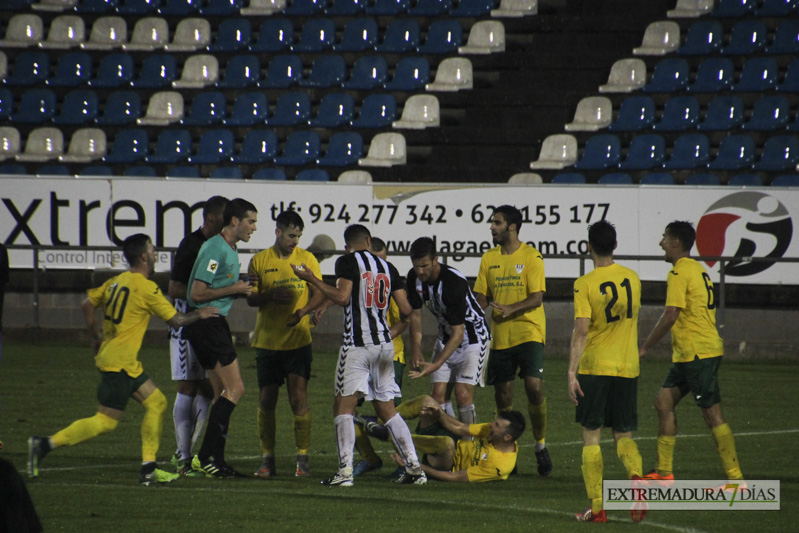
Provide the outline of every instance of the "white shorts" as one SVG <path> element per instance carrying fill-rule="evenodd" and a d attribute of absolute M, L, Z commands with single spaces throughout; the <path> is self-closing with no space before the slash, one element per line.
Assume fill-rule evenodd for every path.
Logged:
<path fill-rule="evenodd" d="M 172 372 L 172 380 L 177 381 L 192 381 L 203 380 L 207 377 L 205 369 L 201 366 L 189 342 L 182 338 L 182 334 L 183 328 L 175 329 L 169 326 L 170 340 L 170 352 Z M 179 312 L 186 313 L 188 305 L 186 301 L 181 299 L 175 299 L 175 307 Z"/>
<path fill-rule="evenodd" d="M 431 374 L 431 383 L 463 383 L 483 387 L 485 383 L 485 375 L 488 350 L 488 343 L 478 343 L 459 347 L 440 368 Z M 444 346 L 439 339 L 435 345 L 432 361 L 436 362 Z"/>
<path fill-rule="evenodd" d="M 355 395 L 362 396 L 369 401 L 393 402 L 394 398 L 400 395 L 400 390 L 394 379 L 394 348 L 392 343 L 380 344 L 382 345 L 361 347 L 351 346 L 342 346 L 339 353 L 335 382 L 335 395 L 350 396 Z"/>

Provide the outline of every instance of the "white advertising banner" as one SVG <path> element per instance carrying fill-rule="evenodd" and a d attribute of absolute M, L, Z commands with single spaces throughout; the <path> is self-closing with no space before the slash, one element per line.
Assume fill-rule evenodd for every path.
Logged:
<path fill-rule="evenodd" d="M 512 204 L 525 215 L 519 236 L 544 254 L 558 256 L 545 261 L 548 278 L 573 278 L 579 275 L 579 263 L 573 256 L 587 253 L 586 230 L 589 223 L 606 218 L 617 226 L 618 240 L 617 255 L 661 256 L 659 244 L 665 224 L 674 220 L 689 220 L 697 227 L 697 242 L 692 253 L 704 256 L 739 256 L 743 260 L 727 265 L 727 283 L 799 284 L 799 270 L 795 263 L 752 262 L 748 257 L 799 258 L 799 243 L 793 240 L 793 221 L 799 214 L 799 191 L 765 188 L 621 186 L 532 186 L 448 184 L 380 184 L 366 185 L 205 180 L 127 179 L 58 179 L 4 178 L 0 180 L 0 238 L 7 246 L 22 245 L 64 246 L 66 250 L 40 250 L 38 260 L 41 268 L 125 268 L 119 252 L 82 250 L 84 247 L 116 247 L 126 236 L 143 231 L 152 237 L 157 247 L 177 247 L 183 236 L 201 225 L 202 202 L 212 195 L 247 198 L 259 208 L 257 230 L 244 248 L 258 250 L 274 244 L 274 219 L 283 209 L 296 209 L 306 222 L 300 246 L 321 249 L 343 249 L 342 231 L 348 224 L 361 223 L 386 242 L 393 261 L 402 273 L 411 266 L 405 253 L 414 239 L 423 236 L 433 237 L 441 253 L 481 254 L 492 246 L 488 223 L 494 205 Z M 665 280 L 667 266 L 658 261 L 622 261 L 640 272 L 642 280 Z M 480 258 L 457 256 L 446 259 L 469 276 L 476 276 Z M 12 268 L 29 268 L 34 264 L 31 250 L 10 250 Z M 335 257 L 320 262 L 324 274 L 333 274 Z M 158 271 L 169 270 L 169 253 L 160 253 Z M 708 261 L 706 266 L 717 281 L 719 263 Z M 242 254 L 242 269 L 246 269 L 249 254 Z"/>

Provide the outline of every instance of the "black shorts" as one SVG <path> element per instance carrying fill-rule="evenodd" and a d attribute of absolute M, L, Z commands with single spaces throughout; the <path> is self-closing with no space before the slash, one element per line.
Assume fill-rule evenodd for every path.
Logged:
<path fill-rule="evenodd" d="M 217 363 L 224 367 L 230 365 L 237 357 L 234 347 L 229 327 L 225 317 L 219 316 L 197 321 L 183 328 L 183 338 L 189 341 L 201 366 L 207 370 L 215 368 Z"/>
<path fill-rule="evenodd" d="M 578 398 L 578 404 L 576 408 L 575 420 L 588 430 L 593 430 L 608 426 L 617 432 L 623 433 L 632 431 L 637 429 L 637 400 L 638 378 L 629 378 L 613 376 L 577 374 L 577 378 L 584 396 Z"/>
<path fill-rule="evenodd" d="M 256 348 L 256 363 L 258 384 L 259 388 L 272 385 L 281 386 L 289 374 L 297 375 L 308 380 L 311 374 L 312 352 L 311 343 L 303 347 L 291 350 L 273 350 Z"/>

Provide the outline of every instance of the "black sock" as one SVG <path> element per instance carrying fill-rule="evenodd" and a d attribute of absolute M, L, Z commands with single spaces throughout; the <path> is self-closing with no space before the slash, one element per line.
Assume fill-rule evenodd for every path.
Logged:
<path fill-rule="evenodd" d="M 156 462 L 152 461 L 154 462 L 149 462 L 142 464 L 141 469 L 141 473 L 146 475 L 152 473 L 156 468 Z"/>
<path fill-rule="evenodd" d="M 206 461 L 211 455 L 218 464 L 225 464 L 224 457 L 224 453 L 230 418 L 236 404 L 221 396 L 211 408 L 202 445 L 198 455 L 201 461 Z"/>

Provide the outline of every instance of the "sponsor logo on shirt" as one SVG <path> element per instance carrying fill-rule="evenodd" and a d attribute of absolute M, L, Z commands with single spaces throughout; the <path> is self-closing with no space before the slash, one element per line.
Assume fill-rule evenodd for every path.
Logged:
<path fill-rule="evenodd" d="M 207 267 L 207 271 L 212 273 L 216 273 L 217 269 L 218 269 L 219 265 L 218 261 L 214 260 L 215 259 L 210 259 Z"/>
<path fill-rule="evenodd" d="M 497 269 L 501 267 L 498 265 L 491 265 L 490 267 L 489 265 L 489 270 L 493 269 Z"/>
<path fill-rule="evenodd" d="M 516 264 L 515 267 L 517 274 L 520 274 L 524 269 L 524 264 Z"/>

